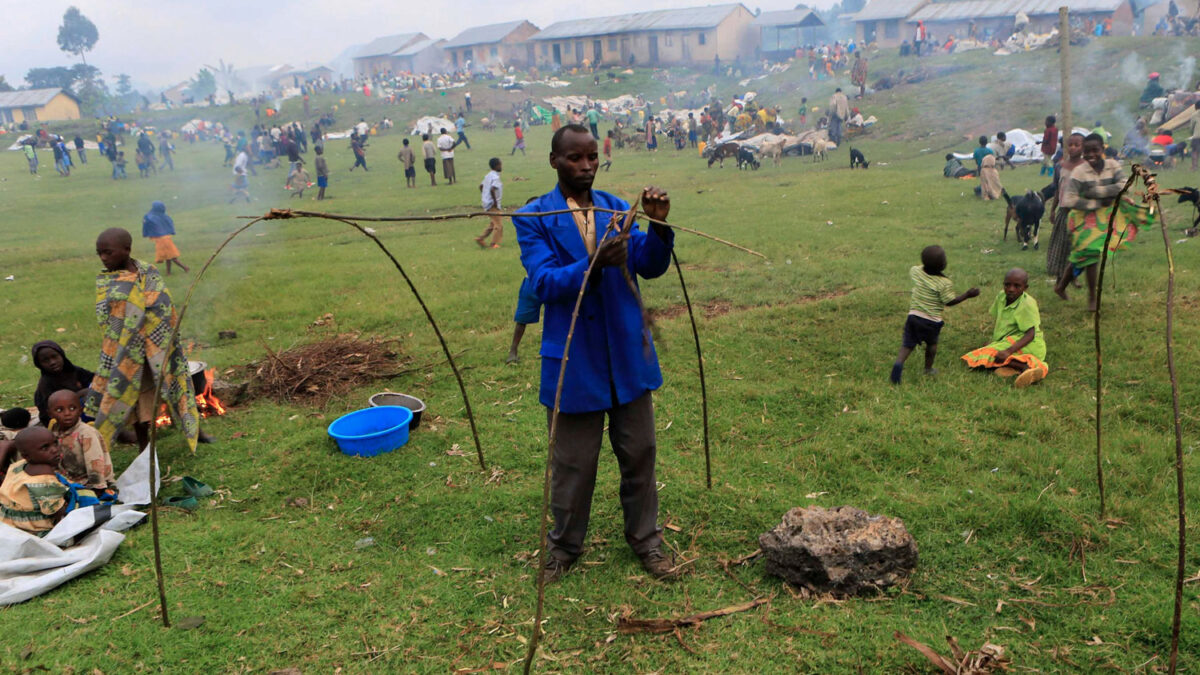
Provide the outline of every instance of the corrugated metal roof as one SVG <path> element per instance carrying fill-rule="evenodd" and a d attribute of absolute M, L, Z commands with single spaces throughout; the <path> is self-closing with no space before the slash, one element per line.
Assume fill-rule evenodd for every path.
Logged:
<path fill-rule="evenodd" d="M 449 40 L 443 47 L 452 48 L 499 42 L 519 27 L 526 22 L 522 20 L 474 27 L 465 30 Z"/>
<path fill-rule="evenodd" d="M 793 9 L 795 10 L 765 11 L 753 20 L 753 24 L 765 27 L 789 27 L 793 26 L 806 27 L 813 27 L 826 25 L 813 10 L 806 9 Z"/>
<path fill-rule="evenodd" d="M 413 43 L 394 53 L 395 56 L 410 56 L 415 55 L 431 47 L 438 45 L 441 40 L 429 39 L 428 38 Z"/>
<path fill-rule="evenodd" d="M 963 0 L 961 1 L 933 3 L 926 5 L 909 17 L 910 23 L 920 20 L 931 22 L 1014 17 L 1019 11 L 1031 17 L 1058 13 L 1059 7 L 1067 5 L 1072 13 L 1112 12 L 1127 0 Z"/>
<path fill-rule="evenodd" d="M 428 39 L 421 33 L 407 33 L 378 38 L 367 44 L 353 58 L 363 58 L 375 56 L 381 56 L 393 54 L 416 40 Z"/>
<path fill-rule="evenodd" d="M 537 40 L 547 40 L 657 30 L 676 30 L 710 28 L 715 27 L 738 8 L 745 10 L 744 4 L 738 3 L 697 7 L 649 11 L 613 16 L 571 20 L 554 23 L 530 39 Z"/>
<path fill-rule="evenodd" d="M 898 19 L 904 19 L 926 4 L 930 0 L 870 0 L 865 7 L 853 16 L 853 21 L 868 21 Z"/>
<path fill-rule="evenodd" d="M 50 102 L 60 92 L 66 93 L 60 88 L 45 88 L 43 89 L 21 90 L 9 92 L 0 92 L 0 108 L 15 108 L 37 106 L 43 106 Z"/>

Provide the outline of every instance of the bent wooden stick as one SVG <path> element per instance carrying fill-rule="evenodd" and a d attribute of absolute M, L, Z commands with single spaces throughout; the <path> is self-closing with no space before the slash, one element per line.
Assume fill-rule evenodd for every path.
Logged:
<path fill-rule="evenodd" d="M 618 621 L 618 632 L 627 634 L 644 632 L 649 633 L 670 633 L 680 628 L 693 627 L 705 621 L 746 611 L 772 602 L 770 597 L 761 597 L 746 602 L 715 610 L 702 612 L 679 618 L 661 618 L 639 619 L 628 617 L 621 617 Z"/>
<path fill-rule="evenodd" d="M 707 488 L 711 490 L 712 486 L 708 405 L 705 371 L 696 321 L 687 288 L 678 259 L 673 249 L 672 257 L 680 282 L 691 325 L 697 357 L 699 377 L 702 397 L 702 413 L 706 484 Z"/>
<path fill-rule="evenodd" d="M 536 217 L 563 214 L 591 210 L 602 213 L 621 214 L 626 212 L 617 210 L 592 206 L 539 212 L 487 211 L 466 212 L 423 216 L 401 216 L 379 217 L 343 215 L 302 210 L 276 209 L 272 211 L 288 212 L 297 217 L 323 218 L 359 222 L 434 222 L 495 216 L 511 218 L 516 217 Z M 695 229 L 676 225 L 669 225 L 677 230 L 702 237 L 767 260 L 765 255 L 751 249 Z M 650 223 L 669 224 L 649 217 L 644 212 L 640 212 Z"/>
<path fill-rule="evenodd" d="M 1151 217 L 1157 210 L 1168 266 L 1165 315 L 1165 334 L 1167 365 L 1172 392 L 1172 406 L 1175 447 L 1175 466 L 1177 497 L 1177 522 L 1178 526 L 1177 557 L 1170 656 L 1168 670 L 1173 674 L 1177 672 L 1187 546 L 1186 533 L 1186 509 L 1184 463 L 1179 398 L 1179 388 L 1174 356 L 1173 334 L 1175 282 L 1175 269 L 1171 243 L 1160 201 L 1160 193 L 1154 175 L 1138 165 L 1134 167 L 1135 173 L 1140 173 L 1147 188 L 1146 200 L 1150 205 Z"/>
<path fill-rule="evenodd" d="M 159 598 L 161 616 L 164 627 L 170 627 L 164 575 L 162 568 L 160 537 L 158 524 L 157 491 L 158 463 L 156 447 L 158 427 L 157 422 L 150 425 L 149 454 L 149 477 L 150 513 L 156 580 Z M 220 252 L 238 235 L 267 217 L 263 216 L 254 219 L 229 235 L 208 259 L 191 284 L 179 310 L 177 319 L 168 338 L 164 364 L 170 361 L 182 323 L 195 288 L 204 274 Z M 155 383 L 155 400 L 152 410 L 157 411 L 162 404 L 161 392 L 165 374 L 165 368 L 161 368 Z"/>
<path fill-rule="evenodd" d="M 475 420 L 467 392 L 459 369 L 437 324 L 428 308 L 408 275 L 395 257 L 376 235 L 373 231 L 369 231 L 358 224 L 347 219 L 336 217 L 334 219 L 353 227 L 373 241 L 391 261 L 407 284 L 424 313 L 431 326 L 456 379 L 463 401 L 473 439 L 477 453 L 477 457 L 481 470 L 486 471 L 486 465 Z"/>
<path fill-rule="evenodd" d="M 543 496 L 538 539 L 540 550 L 536 580 L 537 594 L 536 607 L 532 634 L 530 638 L 522 670 L 526 675 L 530 672 L 541 634 L 541 626 L 544 610 L 545 586 L 545 570 L 548 554 L 548 547 L 546 543 L 550 493 L 551 468 L 553 460 L 559 420 L 561 398 L 569 356 L 569 352 L 583 298 L 598 256 L 593 255 L 585 271 L 573 310 L 566 337 L 555 392 L 554 403 L 550 419 L 547 460 L 544 472 Z M 613 231 L 615 218 L 613 217 L 597 245 L 597 251 L 609 232 Z"/>
<path fill-rule="evenodd" d="M 1096 285 L 1096 306 L 1093 314 L 1094 334 L 1094 347 L 1096 358 L 1096 409 L 1095 430 L 1096 446 L 1095 450 L 1096 470 L 1100 507 L 1100 519 L 1105 520 L 1106 508 L 1102 448 L 1102 388 L 1101 307 L 1104 274 L 1109 254 L 1109 249 L 1116 217 L 1123 197 L 1138 178 L 1138 165 L 1134 165 L 1133 172 L 1116 197 L 1109 215 L 1107 231 L 1104 240 Z"/>

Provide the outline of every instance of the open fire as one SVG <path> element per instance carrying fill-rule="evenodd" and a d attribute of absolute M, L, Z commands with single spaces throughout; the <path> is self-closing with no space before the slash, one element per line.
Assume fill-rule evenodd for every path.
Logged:
<path fill-rule="evenodd" d="M 224 415 L 227 410 L 218 397 L 212 392 L 212 387 L 215 376 L 215 368 L 211 368 L 203 372 L 204 380 L 204 388 L 195 395 L 198 414 L 203 418 Z M 160 428 L 171 425 L 172 422 L 165 403 L 160 407 L 160 412 L 156 419 L 156 426 Z"/>

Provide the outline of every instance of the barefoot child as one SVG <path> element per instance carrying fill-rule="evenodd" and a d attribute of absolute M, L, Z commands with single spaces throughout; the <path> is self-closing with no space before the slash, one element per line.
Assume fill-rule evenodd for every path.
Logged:
<path fill-rule="evenodd" d="M 1082 163 L 1061 179 L 1067 181 L 1061 193 L 1059 208 L 1069 210 L 1067 225 L 1072 243 L 1068 266 L 1063 271 L 1053 291 L 1063 299 L 1067 300 L 1066 286 L 1081 273 L 1085 274 L 1088 288 L 1088 311 L 1094 312 L 1096 308 L 1096 283 L 1101 256 L 1105 254 L 1105 241 L 1108 230 L 1108 211 L 1125 184 L 1125 176 L 1119 161 L 1105 158 L 1103 137 L 1094 133 L 1084 138 L 1082 146 Z M 1110 255 L 1136 236 L 1136 227 L 1127 225 L 1124 211 L 1118 209 L 1113 225 L 1114 231 L 1106 254 Z"/>
<path fill-rule="evenodd" d="M 1013 386 L 1024 388 L 1042 380 L 1048 373 L 1048 365 L 1044 362 L 1046 347 L 1040 325 L 1040 316 L 1036 300 L 1027 294 L 1028 278 L 1026 271 L 1020 268 L 1013 268 L 1005 275 L 1003 291 L 998 294 L 989 311 L 996 319 L 991 343 L 960 357 L 972 368 L 992 369 L 998 375 L 1004 377 L 1018 376 Z"/>
<path fill-rule="evenodd" d="M 54 435 L 43 427 L 30 427 L 18 433 L 14 442 L 21 458 L 9 467 L 0 488 L 0 522 L 40 537 L 49 532 L 66 513 L 68 488 L 61 483 L 55 471 L 60 459 L 60 451 Z"/>
<path fill-rule="evenodd" d="M 149 212 L 143 217 L 143 237 L 151 239 L 155 245 L 156 264 L 166 263 L 166 274 L 170 276 L 172 263 L 183 269 L 185 273 L 191 271 L 180 259 L 180 252 L 173 242 L 172 236 L 176 234 L 173 219 L 166 213 L 165 204 L 160 201 L 154 201 Z"/>
<path fill-rule="evenodd" d="M 406 188 L 416 188 L 415 155 L 409 143 L 409 139 L 405 138 L 402 142 L 402 147 L 398 154 L 398 160 L 402 163 L 406 184 Z"/>
<path fill-rule="evenodd" d="M 318 194 L 316 198 L 319 201 L 324 200 L 325 196 L 325 191 L 328 185 L 328 177 L 329 173 L 328 168 L 327 161 L 323 154 L 323 147 L 319 145 L 314 147 L 315 156 L 314 163 L 317 178 Z"/>
<path fill-rule="evenodd" d="M 97 430 L 80 419 L 82 408 L 77 393 L 69 389 L 62 389 L 50 395 L 49 404 L 54 424 L 52 430 L 58 441 L 60 452 L 59 471 L 72 482 L 80 484 L 99 493 L 115 490 L 115 478 L 110 454 L 106 445 Z"/>
<path fill-rule="evenodd" d="M 947 264 L 945 251 L 939 246 L 928 246 L 921 252 L 922 266 L 914 266 L 908 271 L 913 283 L 910 301 L 910 308 L 903 331 L 902 344 L 897 358 L 893 365 L 890 378 L 893 384 L 900 384 L 904 363 L 918 344 L 925 343 L 925 374 L 931 375 L 936 373 L 933 364 L 936 355 L 940 331 L 944 325 L 942 314 L 944 307 L 956 305 L 966 299 L 979 296 L 979 289 L 972 287 L 961 295 L 955 296 L 952 289 L 952 281 L 943 274 Z"/>
<path fill-rule="evenodd" d="M 131 235 L 123 229 L 111 228 L 101 233 L 96 242 L 96 252 L 105 268 L 96 278 L 96 316 L 103 335 L 99 363 L 84 410 L 95 419 L 95 428 L 108 445 L 112 445 L 119 430 L 132 420 L 140 449 L 146 447 L 155 417 L 156 385 L 161 378 L 162 398 L 167 405 L 176 428 L 181 429 L 191 449 L 195 449 L 199 430 L 195 396 L 186 358 L 177 335 L 168 342 L 178 316 L 163 277 L 155 267 L 131 258 Z"/>

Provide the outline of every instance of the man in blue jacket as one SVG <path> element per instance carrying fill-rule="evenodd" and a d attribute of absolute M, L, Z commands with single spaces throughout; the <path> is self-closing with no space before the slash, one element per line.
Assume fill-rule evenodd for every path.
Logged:
<path fill-rule="evenodd" d="M 547 581 L 554 581 L 567 572 L 582 551 L 589 518 L 600 448 L 607 416 L 609 438 L 621 472 L 620 494 L 626 539 L 650 575 L 664 579 L 675 575 L 673 561 L 663 553 L 655 475 L 656 442 L 651 392 L 663 384 L 655 349 L 636 299 L 620 269 L 623 265 L 633 278 L 653 279 L 669 269 L 674 236 L 667 225 L 651 224 L 647 233 L 633 226 L 618 234 L 608 228 L 620 215 L 589 211 L 513 219 L 530 286 L 545 306 L 540 400 L 551 416 L 572 313 L 589 263 L 596 260 L 581 307 L 569 351 L 552 463 L 551 506 L 555 525 L 548 537 Z M 613 195 L 591 189 L 599 161 L 597 142 L 586 127 L 571 123 L 558 130 L 551 141 L 550 165 L 558 172 L 558 187 L 519 210 L 526 213 L 595 207 L 625 211 L 630 205 Z M 655 220 L 665 221 L 671 206 L 666 192 L 649 186 L 642 192 L 642 209 Z"/>

